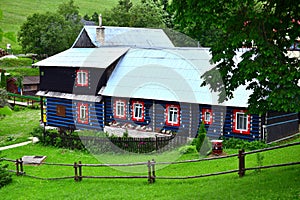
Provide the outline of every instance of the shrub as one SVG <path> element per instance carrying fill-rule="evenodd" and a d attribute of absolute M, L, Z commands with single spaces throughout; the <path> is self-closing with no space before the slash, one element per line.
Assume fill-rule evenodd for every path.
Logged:
<path fill-rule="evenodd" d="M 199 152 L 204 140 L 206 136 L 206 131 L 204 122 L 203 121 L 199 127 L 197 137 L 192 141 L 192 145 L 195 145 L 196 147 L 197 152 Z"/>
<path fill-rule="evenodd" d="M 192 145 L 185 145 L 187 146 L 183 146 L 179 148 L 179 152 L 182 154 L 197 153 L 197 151 L 196 146 Z"/>
<path fill-rule="evenodd" d="M 232 138 L 228 139 L 226 138 L 222 138 L 223 140 L 223 146 L 224 148 L 237 149 L 244 149 L 253 150 L 265 148 L 269 146 L 269 145 L 261 141 L 249 141 L 236 138 Z"/>
<path fill-rule="evenodd" d="M 1 164 L 2 160 L 0 157 L 0 188 L 12 182 L 12 178 L 7 169 L 7 166 L 9 165 L 3 165 Z"/>

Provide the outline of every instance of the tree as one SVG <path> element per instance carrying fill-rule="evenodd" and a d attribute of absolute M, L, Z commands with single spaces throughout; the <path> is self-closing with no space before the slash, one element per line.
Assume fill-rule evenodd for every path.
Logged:
<path fill-rule="evenodd" d="M 2 157 L 0 157 L 0 184 L 0 188 L 12 182 L 12 178 L 7 169 L 8 165 L 6 165 L 8 164 L 4 165 L 1 163 L 2 161 Z"/>
<path fill-rule="evenodd" d="M 220 28 L 222 25 L 222 20 L 227 19 L 227 16 L 231 13 L 228 1 L 206 0 L 201 0 L 197 1 L 191 0 L 172 0 L 172 2 L 168 9 L 173 16 L 174 29 L 179 31 L 193 38 L 198 41 L 201 45 L 206 47 L 210 46 L 214 43 L 216 38 L 222 35 L 222 32 Z"/>
<path fill-rule="evenodd" d="M 143 0 L 133 5 L 130 0 L 120 0 L 117 6 L 112 8 L 111 10 L 107 10 L 103 15 L 103 24 L 111 26 L 132 27 L 154 27 L 156 28 L 161 27 L 165 27 L 163 16 L 163 10 L 156 4 L 151 0 Z"/>
<path fill-rule="evenodd" d="M 70 1 L 63 3 L 58 6 L 58 10 L 57 13 L 64 17 L 65 20 L 67 25 L 66 29 L 70 31 L 65 32 L 65 37 L 69 39 L 68 44 L 72 44 L 78 35 L 83 26 L 81 22 L 81 17 L 79 14 L 79 7 L 75 5 L 73 0 L 70 0 Z"/>
<path fill-rule="evenodd" d="M 9 103 L 7 101 L 7 91 L 5 89 L 1 89 L 0 87 L 0 120 L 4 118 L 7 115 L 11 115 L 12 113 L 12 111 L 11 111 Z"/>
<path fill-rule="evenodd" d="M 248 100 L 249 107 L 249 111 L 253 113 L 263 113 L 269 110 L 283 111 L 290 112 L 300 111 L 300 87 L 297 85 L 300 78 L 299 55 L 296 57 L 289 56 L 289 48 L 296 38 L 299 37 L 300 23 L 298 4 L 293 1 L 267 0 L 268 1 L 258 0 L 236 1 L 238 0 L 221 1 L 213 0 L 208 2 L 204 1 L 195 2 L 190 0 L 186 0 L 181 2 L 174 0 L 178 9 L 182 4 L 184 8 L 178 11 L 184 22 L 188 22 L 193 25 L 203 23 L 205 27 L 217 26 L 221 34 L 217 34 L 211 48 L 212 60 L 217 65 L 212 70 L 205 73 L 203 77 L 205 80 L 202 85 L 209 85 L 212 90 L 220 92 L 219 101 L 222 102 L 233 97 L 233 91 L 241 85 L 246 85 L 246 88 L 253 91 Z M 236 66 L 234 60 L 236 53 L 242 46 L 247 46 L 254 41 L 254 46 L 243 54 L 239 63 Z M 190 11 L 186 10 L 187 7 L 195 8 Z"/>
<path fill-rule="evenodd" d="M 27 19 L 21 27 L 21 29 L 18 33 L 18 40 L 22 47 L 25 52 L 29 52 L 36 53 L 40 55 L 42 54 L 53 55 L 71 47 L 79 32 L 82 26 L 80 22 L 80 17 L 78 14 L 78 7 L 74 6 L 72 1 L 68 2 L 70 3 L 65 3 L 59 6 L 57 13 L 53 13 L 49 12 L 42 14 L 36 13 L 26 18 Z"/>
<path fill-rule="evenodd" d="M 130 26 L 130 12 L 129 12 L 133 5 L 131 1 L 129 0 L 119 0 L 118 4 L 110 10 L 106 10 L 103 16 L 103 24 L 113 26 L 117 26 L 126 27 Z M 97 20 L 98 23 L 98 18 L 96 18 Z"/>
<path fill-rule="evenodd" d="M 6 77 L 5 74 L 5 70 L 2 69 L 1 71 L 0 84 L 0 88 L 2 88 L 6 89 L 7 83 Z"/>
<path fill-rule="evenodd" d="M 134 5 L 130 10 L 130 26 L 137 27 L 146 27 L 157 28 L 161 28 L 165 27 L 164 20 L 163 22 L 163 17 L 164 13 L 162 9 L 153 2 L 153 0 L 142 0 L 141 2 Z"/>

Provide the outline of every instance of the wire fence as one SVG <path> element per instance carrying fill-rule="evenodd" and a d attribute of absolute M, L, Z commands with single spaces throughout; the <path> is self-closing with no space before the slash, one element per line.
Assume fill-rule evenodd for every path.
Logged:
<path fill-rule="evenodd" d="M 239 177 L 243 177 L 246 171 L 263 169 L 286 166 L 299 165 L 300 161 L 268 165 L 263 166 L 251 167 L 246 168 L 245 161 L 245 156 L 250 154 L 254 154 L 262 152 L 271 151 L 277 149 L 285 148 L 293 146 L 300 145 L 300 142 L 293 143 L 283 145 L 271 147 L 263 149 L 246 152 L 242 149 L 238 154 L 233 154 L 225 156 L 212 157 L 208 158 L 200 159 L 179 161 L 169 162 L 157 162 L 153 159 L 146 162 L 142 162 L 123 164 L 84 164 L 80 161 L 72 164 L 54 163 L 49 163 L 45 162 L 39 163 L 30 162 L 32 163 L 27 163 L 26 167 L 32 165 L 51 165 L 59 167 L 68 167 L 72 168 L 74 175 L 70 176 L 55 177 L 51 178 L 46 178 L 30 175 L 24 172 L 24 162 L 20 159 L 12 160 L 14 159 L 3 158 L 1 159 L 10 162 L 14 162 L 16 166 L 16 170 L 10 170 L 10 172 L 16 173 L 17 176 L 26 176 L 32 178 L 44 180 L 52 180 L 73 179 L 76 181 L 81 181 L 84 179 L 147 179 L 149 183 L 154 183 L 156 179 L 193 179 L 211 176 L 221 175 L 233 173 L 238 173 Z M 202 174 L 191 176 L 156 176 L 156 166 L 161 165 L 171 165 L 189 163 L 195 163 L 214 160 L 230 158 L 233 157 L 238 157 L 238 169 L 210 173 L 206 174 Z M 83 168 L 92 167 L 132 167 L 135 166 L 145 166 L 147 169 L 147 174 L 143 175 L 129 176 L 99 176 L 83 175 Z"/>

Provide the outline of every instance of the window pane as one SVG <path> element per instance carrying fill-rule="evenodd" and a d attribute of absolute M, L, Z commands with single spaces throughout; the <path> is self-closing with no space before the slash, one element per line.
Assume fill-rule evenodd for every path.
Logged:
<path fill-rule="evenodd" d="M 210 121 L 210 112 L 205 112 L 205 121 Z"/>
<path fill-rule="evenodd" d="M 82 105 L 81 107 L 80 105 L 80 118 L 81 120 L 85 120 L 86 118 L 86 107 Z"/>
<path fill-rule="evenodd" d="M 242 113 L 237 113 L 237 129 L 246 130 L 247 130 L 247 115 L 246 115 Z"/>
<path fill-rule="evenodd" d="M 125 107 L 124 102 L 117 102 L 116 105 L 116 115 L 119 116 L 124 116 L 124 105 Z"/>
<path fill-rule="evenodd" d="M 178 113 L 178 109 L 174 107 L 170 107 L 169 110 L 168 116 L 170 116 L 168 118 L 170 119 L 168 119 L 169 123 L 177 123 Z"/>
<path fill-rule="evenodd" d="M 134 117 L 137 118 L 142 118 L 142 104 L 134 104 Z"/>

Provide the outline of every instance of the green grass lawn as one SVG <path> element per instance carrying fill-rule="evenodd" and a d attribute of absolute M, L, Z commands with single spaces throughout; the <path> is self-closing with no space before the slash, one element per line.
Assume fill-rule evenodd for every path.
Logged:
<path fill-rule="evenodd" d="M 28 16 L 37 13 L 42 13 L 56 11 L 59 5 L 63 2 L 67 2 L 67 0 L 63 1 L 59 0 L 15 0 L 11 1 L 7 0 L 0 0 L 0 48 L 6 48 L 6 44 L 9 43 L 12 45 L 12 50 L 20 53 L 20 47 L 17 42 L 17 33 L 20 29 L 20 27 L 25 21 Z M 91 0 L 81 1 L 75 0 L 75 5 L 79 6 L 79 12 L 83 17 L 86 13 L 90 16 L 95 12 L 102 13 L 105 9 L 109 9 L 113 7 L 117 4 L 118 0 Z M 132 2 L 136 2 L 136 0 Z"/>
<path fill-rule="evenodd" d="M 197 179 L 183 180 L 165 180 L 159 179 L 153 184 L 148 184 L 146 179 L 135 179 L 131 180 L 119 179 L 83 179 L 82 182 L 75 182 L 73 179 L 49 181 L 33 179 L 28 177 L 13 176 L 13 182 L 0 190 L 1 199 L 117 199 L 252 199 L 300 199 L 300 166 L 294 166 L 265 169 L 260 172 L 254 171 L 247 171 L 245 176 L 241 178 L 235 173 L 231 174 Z M 160 154 L 147 155 L 127 154 L 104 154 L 96 156 L 81 152 L 42 146 L 38 144 L 3 151 L 2 156 L 14 159 L 27 155 L 43 155 L 47 156 L 46 162 L 53 163 L 73 163 L 80 160 L 84 163 L 117 163 L 146 161 L 151 158 L 155 158 L 156 161 L 172 160 L 172 156 L 177 155 L 177 151 Z M 177 176 L 196 175 L 226 170 L 237 169 L 238 163 L 238 159 L 235 157 L 225 159 L 192 163 L 169 165 L 160 168 L 156 171 L 157 176 Z M 264 157 L 263 161 L 263 165 L 299 161 L 300 155 L 300 145 L 261 153 Z M 147 175 L 147 170 L 146 166 L 141 166 L 128 169 L 112 167 L 92 168 L 83 167 L 83 175 Z M 24 166 L 24 170 L 27 174 L 46 177 L 72 176 L 74 172 L 73 167 L 59 167 L 48 165 L 43 165 L 39 166 Z M 246 167 L 257 166 L 257 160 L 256 155 L 246 155 Z M 196 159 L 198 154 L 189 154 L 176 158 L 177 160 Z M 10 163 L 9 169 L 15 169 L 14 165 Z M 237 150 L 227 150 L 225 151 L 232 152 Z"/>
<path fill-rule="evenodd" d="M 26 110 L 17 111 L 17 113 L 15 110 L 11 116 L 7 116 L 2 120 L 0 120 L 0 146 L 3 146 L 17 143 L 25 141 L 28 141 L 28 137 L 32 136 L 31 135 L 30 132 L 36 127 L 39 125 L 40 115 L 40 110 L 28 109 L 24 109 Z"/>

